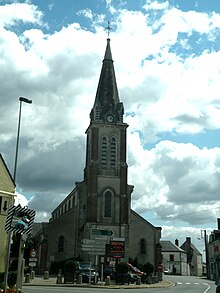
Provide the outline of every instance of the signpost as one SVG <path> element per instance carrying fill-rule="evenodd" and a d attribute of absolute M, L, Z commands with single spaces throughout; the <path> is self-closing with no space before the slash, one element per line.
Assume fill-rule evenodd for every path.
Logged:
<path fill-rule="evenodd" d="M 112 237 L 113 233 L 113 231 L 109 229 L 102 229 L 92 228 L 91 231 L 91 236 L 93 237 L 104 238 L 108 237 L 106 238 Z"/>
<path fill-rule="evenodd" d="M 90 254 L 99 255 L 103 255 L 105 254 L 105 250 L 106 240 L 100 239 L 84 239 L 81 241 L 82 247 L 82 251 L 89 252 Z"/>
<path fill-rule="evenodd" d="M 22 263 L 23 263 L 24 244 L 26 240 L 27 235 L 31 233 L 32 227 L 34 222 L 35 212 L 34 210 L 29 209 L 26 207 L 21 207 L 21 205 L 17 205 L 19 206 L 11 206 L 9 209 L 6 220 L 5 226 L 5 230 L 10 233 L 14 232 L 22 234 L 21 237 L 19 249 L 18 265 L 17 276 L 16 289 L 16 293 L 18 293 L 19 289 L 22 289 L 22 285 L 23 267 Z M 8 255 L 4 280 L 4 292 L 6 292 L 7 283 L 8 275 L 8 271 L 10 255 L 10 244 L 8 250 Z M 9 240 L 10 242 L 10 237 Z"/>

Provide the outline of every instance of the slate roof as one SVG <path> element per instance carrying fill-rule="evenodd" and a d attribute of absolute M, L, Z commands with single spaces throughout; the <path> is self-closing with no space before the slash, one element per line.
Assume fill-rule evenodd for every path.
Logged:
<path fill-rule="evenodd" d="M 160 243 L 162 248 L 162 252 L 181 252 L 186 253 L 185 251 L 176 245 L 171 242 L 172 241 L 161 240 Z"/>
<path fill-rule="evenodd" d="M 120 102 L 119 97 L 116 80 L 114 68 L 111 51 L 110 44 L 110 40 L 108 37 L 107 42 L 106 49 L 102 67 L 99 81 L 94 105 L 99 104 L 102 110 L 101 117 L 99 118 L 103 118 L 104 115 L 111 109 L 113 110 L 118 103 Z"/>

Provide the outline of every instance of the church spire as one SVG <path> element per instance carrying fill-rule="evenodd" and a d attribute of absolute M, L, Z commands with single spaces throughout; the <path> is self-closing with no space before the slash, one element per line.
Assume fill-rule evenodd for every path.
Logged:
<path fill-rule="evenodd" d="M 123 113 L 123 107 L 122 103 L 120 103 L 115 74 L 111 50 L 110 43 L 110 39 L 108 38 L 103 62 L 100 76 L 97 90 L 94 105 L 90 115 L 91 121 L 98 120 L 105 120 L 106 115 L 111 112 L 111 114 L 115 114 L 116 121 L 121 121 Z"/>

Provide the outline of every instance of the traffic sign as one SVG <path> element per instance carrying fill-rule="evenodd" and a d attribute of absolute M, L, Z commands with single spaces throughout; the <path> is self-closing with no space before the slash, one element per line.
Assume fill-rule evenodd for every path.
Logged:
<path fill-rule="evenodd" d="M 37 258 L 29 258 L 29 262 L 37 262 Z"/>
<path fill-rule="evenodd" d="M 37 251 L 34 249 L 33 248 L 30 252 L 30 257 L 35 258 L 37 255 Z"/>
<path fill-rule="evenodd" d="M 15 232 L 23 234 L 30 234 L 32 229 L 33 224 L 35 215 L 35 211 L 27 208 L 28 207 L 21 207 L 21 205 L 17 205 L 19 206 L 11 206 L 9 209 L 6 220 L 5 226 L 5 230 L 8 232 Z"/>
<path fill-rule="evenodd" d="M 92 236 L 99 237 L 111 237 L 113 235 L 113 231 L 109 229 L 102 229 L 92 228 L 91 232 Z"/>

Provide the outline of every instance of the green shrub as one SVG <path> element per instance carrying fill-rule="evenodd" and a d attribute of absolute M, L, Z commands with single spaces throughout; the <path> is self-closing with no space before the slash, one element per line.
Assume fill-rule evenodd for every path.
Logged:
<path fill-rule="evenodd" d="M 77 268 L 76 263 L 76 262 L 72 260 L 69 260 L 65 262 L 64 267 L 64 272 L 72 272 L 76 271 L 76 266 Z"/>
<path fill-rule="evenodd" d="M 11 288 L 15 286 L 17 278 L 17 272 L 15 271 L 9 271 L 8 274 L 8 278 L 7 283 L 9 288 Z M 0 288 L 3 288 L 4 286 L 4 272 L 1 272 L 0 275 Z"/>
<path fill-rule="evenodd" d="M 147 276 L 148 274 L 148 276 L 154 272 L 154 266 L 150 263 L 149 262 L 143 265 L 143 272 L 147 273 L 146 274 Z"/>
<path fill-rule="evenodd" d="M 10 271 L 8 275 L 8 284 L 9 288 L 11 288 L 15 286 L 17 277 L 17 272 L 13 271 Z"/>
<path fill-rule="evenodd" d="M 4 286 L 4 272 L 0 272 L 0 288 L 3 288 Z"/>
<path fill-rule="evenodd" d="M 116 266 L 116 273 L 121 274 L 127 274 L 129 269 L 128 265 L 126 264 L 128 263 L 122 262 L 120 263 Z"/>

